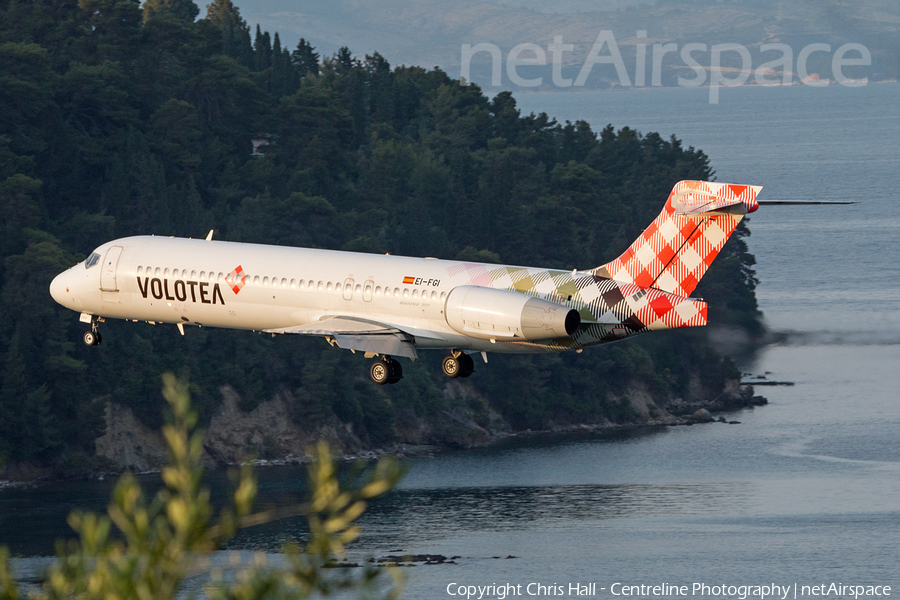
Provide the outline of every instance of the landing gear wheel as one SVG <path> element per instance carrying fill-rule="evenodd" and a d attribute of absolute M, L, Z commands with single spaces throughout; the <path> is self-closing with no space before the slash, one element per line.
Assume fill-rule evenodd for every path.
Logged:
<path fill-rule="evenodd" d="M 467 354 L 461 354 L 458 358 L 460 366 L 460 370 L 459 377 L 464 378 L 469 377 L 473 373 L 474 369 L 474 362 L 471 356 Z"/>
<path fill-rule="evenodd" d="M 378 360 L 373 363 L 370 369 L 370 376 L 375 383 L 379 385 L 390 383 L 391 375 L 392 370 L 389 363 L 383 360 Z"/>
<path fill-rule="evenodd" d="M 88 346 L 95 346 L 100 344 L 102 339 L 99 333 L 94 331 L 89 331 L 84 333 L 83 338 L 83 342 Z"/>
<path fill-rule="evenodd" d="M 461 366 L 459 357 L 456 357 L 452 355 L 448 355 L 443 359 L 442 366 L 442 370 L 445 375 L 450 378 L 456 378 L 460 376 L 461 372 Z"/>
<path fill-rule="evenodd" d="M 391 373 L 387 383 L 392 384 L 399 382 L 402 377 L 402 368 L 400 362 L 392 359 L 390 359 L 388 364 L 389 364 Z"/>

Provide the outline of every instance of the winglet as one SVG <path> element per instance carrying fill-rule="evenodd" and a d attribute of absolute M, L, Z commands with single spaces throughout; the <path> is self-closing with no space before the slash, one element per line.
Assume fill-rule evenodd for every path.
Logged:
<path fill-rule="evenodd" d="M 214 230 L 212 228 L 207 235 L 205 239 L 207 241 L 211 241 L 212 239 Z"/>

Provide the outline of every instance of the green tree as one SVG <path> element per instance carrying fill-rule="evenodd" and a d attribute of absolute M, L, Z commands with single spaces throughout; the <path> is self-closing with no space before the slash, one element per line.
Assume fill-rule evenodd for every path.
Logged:
<path fill-rule="evenodd" d="M 389 583 L 385 568 L 370 566 L 350 572 L 332 569 L 334 560 L 344 557 L 346 545 L 359 536 L 358 517 L 365 511 L 368 500 L 389 491 L 399 479 L 400 470 L 394 461 L 380 460 L 361 487 L 343 490 L 327 444 L 321 443 L 314 453 L 310 471 L 310 502 L 290 509 L 251 513 L 258 486 L 249 469 L 244 469 L 230 503 L 214 521 L 209 490 L 203 486 L 201 463 L 203 437 L 195 430 L 197 415 L 191 411 L 186 384 L 167 374 L 164 378 L 164 394 L 172 412 L 172 421 L 162 429 L 169 449 L 169 463 L 162 471 L 163 488 L 148 503 L 136 478 L 125 474 L 116 485 L 107 516 L 74 511 L 68 520 L 80 539 L 60 548 L 40 594 L 28 594 L 36 598 L 150 598 L 161 600 L 176 598 L 187 575 L 204 568 L 210 555 L 239 529 L 294 515 L 306 515 L 310 526 L 311 540 L 304 546 L 290 544 L 285 547 L 286 564 L 282 567 L 269 567 L 258 559 L 236 566 L 234 581 L 214 580 L 206 591 L 211 598 L 305 598 L 315 593 L 330 594 L 340 590 L 356 590 L 368 597 L 397 598 L 401 591 L 401 576 L 391 569 L 393 584 Z M 0 598 L 10 599 L 22 597 L 9 568 L 7 550 L 0 548 Z"/>
<path fill-rule="evenodd" d="M 246 22 L 241 16 L 238 7 L 230 0 L 215 0 L 207 6 L 206 21 L 210 23 L 219 36 L 219 53 L 235 58 L 242 66 L 251 67 L 252 47 L 250 33 L 250 29 Z"/>
<path fill-rule="evenodd" d="M 199 13 L 199 9 L 192 0 L 145 0 L 142 6 L 143 12 L 143 19 L 145 23 L 149 22 L 155 19 L 171 19 L 184 25 L 188 25 L 193 23 Z"/>
<path fill-rule="evenodd" d="M 308 41 L 301 37 L 296 48 L 291 55 L 292 64 L 295 70 L 299 73 L 301 77 L 305 77 L 309 73 L 315 75 L 319 75 L 319 55 Z"/>

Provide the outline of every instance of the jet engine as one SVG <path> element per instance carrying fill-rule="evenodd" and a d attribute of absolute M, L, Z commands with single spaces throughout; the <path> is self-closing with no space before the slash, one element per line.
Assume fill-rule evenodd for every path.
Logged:
<path fill-rule="evenodd" d="M 569 336 L 576 332 L 581 322 L 579 312 L 562 305 L 515 292 L 475 286 L 460 286 L 453 289 L 448 296 L 445 305 L 445 317 L 449 326 L 456 331 L 468 336 L 484 339 L 516 339 L 534 341 Z"/>

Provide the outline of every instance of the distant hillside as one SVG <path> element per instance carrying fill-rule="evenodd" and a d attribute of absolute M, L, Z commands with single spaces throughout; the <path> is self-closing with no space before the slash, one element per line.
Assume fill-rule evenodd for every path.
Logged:
<path fill-rule="evenodd" d="M 237 3 L 250 23 L 259 22 L 264 29 L 278 30 L 289 46 L 303 36 L 326 55 L 347 44 L 359 57 L 377 50 L 392 63 L 428 67 L 439 66 L 453 76 L 460 76 L 462 44 L 492 43 L 506 54 L 517 44 L 531 42 L 546 50 L 556 36 L 562 36 L 565 44 L 574 44 L 574 50 L 563 55 L 566 77 L 576 76 L 601 30 L 613 30 L 631 78 L 634 74 L 636 43 L 677 43 L 679 49 L 689 42 L 706 44 L 737 43 L 751 48 L 754 68 L 772 58 L 758 55 L 759 44 L 779 42 L 792 46 L 795 57 L 808 43 L 829 43 L 833 50 L 848 42 L 863 44 L 873 52 L 872 66 L 848 72 L 848 76 L 875 79 L 896 79 L 900 68 L 900 4 L 892 0 L 739 0 L 727 3 L 710 0 L 660 0 L 652 6 L 638 0 L 571 0 L 549 4 L 528 0 L 456 0 L 448 3 L 435 0 L 386 0 L 377 3 L 346 0 L 324 3 L 307 0 L 243 0 Z M 684 62 L 673 52 L 663 60 L 662 85 L 676 85 L 676 76 L 684 74 Z M 491 89 L 487 52 L 473 59 L 472 81 Z M 817 52 L 811 57 L 810 72 L 831 77 L 831 56 Z M 599 75 L 588 80 L 586 87 L 606 87 L 615 79 L 613 71 L 597 69 Z M 519 69 L 528 77 L 540 75 L 550 82 L 550 66 L 540 69 Z M 503 68 L 503 89 L 514 88 Z M 697 60 L 708 67 L 709 56 L 698 52 Z M 647 31 L 648 40 L 637 40 L 637 31 Z M 651 53 L 648 49 L 647 84 L 650 80 Z"/>

